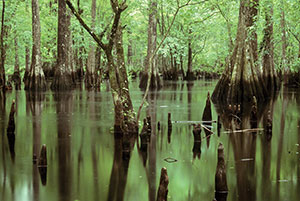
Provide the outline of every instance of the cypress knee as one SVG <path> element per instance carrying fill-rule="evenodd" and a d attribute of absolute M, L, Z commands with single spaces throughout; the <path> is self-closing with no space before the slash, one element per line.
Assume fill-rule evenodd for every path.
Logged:
<path fill-rule="evenodd" d="M 41 179 L 42 184 L 45 185 L 46 185 L 47 177 L 47 156 L 46 145 L 44 144 L 41 149 L 39 160 L 38 166 Z"/>
<path fill-rule="evenodd" d="M 171 113 L 168 113 L 168 143 L 172 142 L 171 141 L 172 127 L 171 117 Z"/>
<path fill-rule="evenodd" d="M 14 118 L 15 110 L 15 100 L 13 100 L 12 103 L 10 112 L 8 125 L 7 130 L 7 134 L 10 133 L 14 133 L 15 131 L 15 122 Z"/>
<path fill-rule="evenodd" d="M 151 134 L 152 129 L 151 124 L 151 117 L 149 116 L 147 116 L 147 125 L 148 127 L 147 131 L 150 136 Z"/>
<path fill-rule="evenodd" d="M 218 147 L 218 160 L 216 172 L 215 177 L 215 189 L 217 193 L 227 193 L 228 191 L 226 175 L 226 169 L 224 157 L 224 148 L 222 143 L 220 143 Z"/>
<path fill-rule="evenodd" d="M 169 180 L 167 172 L 167 170 L 165 167 L 161 169 L 161 173 L 160 182 L 157 195 L 157 201 L 167 201 L 168 189 Z"/>
<path fill-rule="evenodd" d="M 202 121 L 212 121 L 212 115 L 211 106 L 210 97 L 210 93 L 208 92 L 207 96 L 206 103 L 203 114 L 202 119 Z"/>
<path fill-rule="evenodd" d="M 272 119 L 271 112 L 269 109 L 267 119 L 267 128 L 266 129 L 267 133 L 272 135 Z"/>
<path fill-rule="evenodd" d="M 197 125 L 192 125 L 194 126 L 193 130 L 194 142 L 201 142 L 201 125 L 199 124 L 195 124 Z"/>
<path fill-rule="evenodd" d="M 210 94 L 208 91 L 206 102 L 206 104 L 203 112 L 202 121 L 204 121 L 203 125 L 207 128 L 210 128 L 212 125 L 211 120 L 212 122 L 212 114 L 211 107 Z M 210 130 L 206 129 L 204 129 L 207 139 L 207 147 L 209 147 L 210 137 L 210 136 L 212 133 Z"/>
<path fill-rule="evenodd" d="M 44 144 L 41 149 L 39 160 L 39 164 L 37 165 L 40 167 L 47 167 L 47 156 L 46 145 Z"/>
<path fill-rule="evenodd" d="M 168 130 L 171 130 L 172 132 L 172 126 L 171 117 L 171 113 L 168 113 Z"/>
<path fill-rule="evenodd" d="M 147 132 L 148 128 L 147 120 L 145 118 L 144 120 L 144 124 L 140 135 L 141 147 L 140 147 L 142 159 L 143 159 L 143 163 L 144 167 L 146 166 L 147 158 L 148 152 L 147 154 L 148 148 L 149 138 L 150 138 Z"/>
<path fill-rule="evenodd" d="M 220 137 L 220 133 L 221 131 L 222 125 L 220 121 L 220 117 L 218 114 L 217 125 L 217 131 L 218 137 Z"/>
<path fill-rule="evenodd" d="M 250 120 L 251 129 L 252 128 L 257 128 L 258 124 L 257 126 L 258 121 L 257 112 L 257 104 L 255 96 L 254 95 L 253 100 L 254 101 L 251 109 Z"/>
<path fill-rule="evenodd" d="M 142 130 L 140 134 L 141 145 L 144 146 L 142 145 L 148 144 L 149 140 L 148 142 L 148 132 L 147 134 L 148 130 L 148 126 L 145 118 L 144 120 L 144 124 Z"/>
<path fill-rule="evenodd" d="M 201 153 L 201 125 L 199 124 L 195 124 L 193 129 L 194 143 L 192 151 L 193 151 L 193 158 L 194 160 L 197 156 L 198 158 L 199 159 L 200 159 Z"/>

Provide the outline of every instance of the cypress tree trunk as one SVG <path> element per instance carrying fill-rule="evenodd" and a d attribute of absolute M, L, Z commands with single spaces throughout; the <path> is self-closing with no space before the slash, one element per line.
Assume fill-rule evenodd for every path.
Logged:
<path fill-rule="evenodd" d="M 44 73 L 42 68 L 41 53 L 40 47 L 41 45 L 41 33 L 39 11 L 39 7 L 38 0 L 32 0 L 32 37 L 33 41 L 31 63 L 30 71 L 29 72 L 28 77 L 25 81 L 25 90 L 39 91 L 46 90 L 46 83 Z"/>
<path fill-rule="evenodd" d="M 107 58 L 109 74 L 109 78 L 115 111 L 115 132 L 117 133 L 126 134 L 137 133 L 137 125 L 132 103 L 130 96 L 128 83 L 127 74 L 125 66 L 122 39 L 122 30 L 120 24 L 120 18 L 123 11 L 127 8 L 126 1 L 122 1 L 120 4 L 117 0 L 112 0 L 110 1 L 112 9 L 115 15 L 114 16 L 113 24 L 112 24 L 108 43 L 104 44 L 99 37 L 94 34 L 94 33 L 86 24 L 82 19 L 69 0 L 65 0 L 75 16 L 81 24 L 94 39 L 98 44 L 104 51 Z M 115 59 L 113 57 L 112 52 L 114 44 L 116 45 L 117 59 L 117 63 L 115 63 Z"/>
<path fill-rule="evenodd" d="M 76 85 L 76 74 L 74 61 L 73 48 L 72 49 L 73 43 L 73 38 L 72 34 L 71 29 L 68 30 L 69 40 L 69 46 L 68 50 L 69 54 L 69 58 L 68 59 L 70 67 L 72 80 L 72 84 Z M 68 14 L 68 15 L 70 19 L 68 20 L 69 22 L 69 27 L 71 24 L 70 25 L 71 21 L 71 13 Z"/>
<path fill-rule="evenodd" d="M 258 58 L 257 49 L 257 36 L 255 32 L 255 24 L 254 24 L 257 13 L 258 0 L 240 0 L 240 6 L 238 28 L 236 42 L 234 50 L 232 54 L 230 62 L 227 65 L 212 95 L 213 102 L 234 103 L 251 102 L 254 95 L 259 100 L 264 100 L 266 95 L 271 94 L 266 89 L 262 74 L 257 65 Z"/>
<path fill-rule="evenodd" d="M 153 56 L 156 48 L 157 34 L 157 21 L 156 17 L 157 13 L 157 4 L 156 0 L 149 0 L 149 5 L 150 9 L 148 25 L 148 39 L 147 56 L 146 58 L 144 72 L 142 72 L 142 74 L 139 87 L 142 89 L 146 89 L 147 85 L 148 76 L 148 73 L 151 67 L 151 73 L 150 77 L 151 81 L 150 84 L 150 88 L 153 89 L 160 88 L 161 86 L 161 82 L 158 73 L 156 63 L 157 65 L 157 56 Z M 152 56 L 153 58 L 151 62 L 151 60 Z"/>
<path fill-rule="evenodd" d="M 66 4 L 65 0 L 58 0 L 58 29 L 57 50 L 57 61 L 54 74 L 54 79 L 51 85 L 51 89 L 54 90 L 68 90 L 72 89 L 73 80 L 72 79 L 70 63 L 69 58 L 69 45 L 70 47 L 69 38 L 69 32 L 70 18 L 68 15 L 66 8 Z"/>
<path fill-rule="evenodd" d="M 95 46 L 93 43 L 93 41 L 90 41 L 89 53 L 88 56 L 86 72 L 85 77 L 85 84 L 86 88 L 90 89 L 95 87 L 96 88 L 100 87 L 100 81 L 96 68 Z M 92 0 L 91 14 L 92 18 L 92 24 L 91 29 L 94 29 L 95 27 L 96 9 L 96 0 Z"/>
<path fill-rule="evenodd" d="M 273 14 L 273 5 L 272 0 L 269 0 L 265 3 L 267 3 L 266 7 L 265 16 L 266 23 L 264 31 L 263 47 L 262 54 L 263 75 L 267 89 L 271 91 L 271 92 L 275 92 L 277 88 L 279 88 L 277 80 L 277 78 L 274 66 L 274 53 L 273 32 L 273 22 L 272 18 Z M 273 94 L 268 94 L 271 95 Z"/>
<path fill-rule="evenodd" d="M 16 35 L 14 39 L 15 51 L 15 63 L 14 67 L 13 80 L 15 85 L 15 89 L 18 90 L 22 89 L 21 88 L 21 80 L 19 66 L 19 61 L 18 48 L 18 44 L 17 37 Z"/>
<path fill-rule="evenodd" d="M 25 49 L 25 71 L 23 79 L 24 84 L 28 78 L 29 73 L 30 69 L 30 51 L 28 46 L 26 46 Z"/>
<path fill-rule="evenodd" d="M 128 41 L 128 45 L 127 58 L 127 65 L 130 65 L 128 66 L 132 65 L 132 61 L 133 51 L 132 44 L 133 42 L 130 36 L 131 32 L 128 32 L 128 37 L 129 37 Z"/>
<path fill-rule="evenodd" d="M 191 36 L 191 34 L 192 32 L 190 28 L 189 33 L 188 49 L 188 63 L 186 76 L 183 78 L 186 80 L 194 80 L 195 78 L 194 74 L 192 70 L 192 62 L 193 58 L 192 57 L 192 52 L 191 39 L 192 41 Z"/>
<path fill-rule="evenodd" d="M 2 0 L 2 11 L 1 28 L 0 45 L 1 50 L 1 54 L 0 73 L 0 89 L 2 88 L 3 91 L 5 91 L 5 67 L 4 69 L 5 61 L 5 56 L 6 52 L 4 46 L 4 36 L 6 35 L 5 32 L 6 32 L 5 29 L 4 21 L 5 15 L 5 0 Z"/>
<path fill-rule="evenodd" d="M 97 72 L 97 74 L 99 78 L 99 85 L 101 84 L 102 76 L 102 68 L 101 63 L 102 53 L 101 46 L 100 48 L 97 44 L 96 49 L 96 57 L 95 64 L 95 68 Z"/>
<path fill-rule="evenodd" d="M 77 59 L 76 72 L 76 76 L 79 81 L 82 81 L 82 79 L 84 76 L 84 61 L 82 56 L 85 52 L 85 50 L 83 46 L 79 46 L 81 47 L 78 47 L 77 52 Z M 82 36 L 82 41 L 78 43 L 80 43 L 84 44 L 84 39 Z M 83 36 L 83 29 L 81 29 L 81 32 Z"/>

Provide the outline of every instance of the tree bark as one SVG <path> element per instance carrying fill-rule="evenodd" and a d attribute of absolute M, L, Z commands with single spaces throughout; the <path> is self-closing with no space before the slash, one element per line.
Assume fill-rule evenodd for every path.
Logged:
<path fill-rule="evenodd" d="M 161 174 L 159 188 L 157 194 L 157 199 L 155 200 L 160 201 L 167 201 L 168 190 L 169 178 L 167 173 L 167 169 L 166 168 L 162 168 L 161 170 Z"/>
<path fill-rule="evenodd" d="M 191 36 L 192 32 L 190 28 L 189 33 L 188 49 L 188 60 L 187 71 L 186 75 L 184 79 L 187 80 L 194 80 L 195 78 L 194 74 L 192 70 L 192 62 L 193 58 L 192 53 L 192 47 L 191 40 L 192 40 Z"/>
<path fill-rule="evenodd" d="M 144 72 L 142 72 L 142 76 L 141 78 L 139 87 L 144 90 L 145 90 L 147 86 L 148 76 L 148 72 L 151 67 L 151 72 L 152 72 L 150 76 L 151 81 L 150 82 L 150 89 L 159 89 L 161 86 L 161 84 L 156 65 L 157 63 L 157 56 L 155 56 L 156 45 L 157 41 L 157 21 L 156 17 L 157 13 L 157 1 L 155 0 L 149 0 L 149 4 L 150 10 L 149 14 L 148 27 L 148 41 L 147 54 L 145 64 Z M 154 58 L 151 60 L 152 56 Z"/>
<path fill-rule="evenodd" d="M 28 46 L 26 44 L 25 51 L 25 71 L 23 79 L 24 84 L 28 78 L 28 77 L 30 70 L 30 51 Z"/>
<path fill-rule="evenodd" d="M 272 18 L 273 14 L 273 5 L 272 0 L 270 0 L 265 3 L 267 3 L 265 13 L 265 17 L 266 23 L 264 31 L 263 48 L 262 53 L 263 61 L 262 59 L 263 71 L 263 75 L 267 89 L 270 91 L 275 92 L 278 87 L 275 69 L 274 64 L 274 53 L 273 32 L 273 22 Z"/>
<path fill-rule="evenodd" d="M 100 38 L 90 29 L 82 19 L 69 0 L 66 0 L 66 2 L 73 13 L 81 24 L 86 30 L 94 39 L 98 44 L 104 51 L 106 55 L 108 64 L 109 78 L 115 111 L 115 132 L 125 134 L 137 133 L 137 124 L 130 96 L 128 83 L 127 74 L 124 61 L 124 56 L 122 40 L 122 31 L 120 25 L 120 18 L 123 11 L 127 8 L 126 1 L 120 3 L 116 0 L 112 0 L 110 1 L 112 9 L 114 13 L 114 19 L 112 24 L 109 38 L 108 43 L 104 44 Z M 117 64 L 116 64 L 112 54 L 113 47 L 114 43 L 116 45 L 117 57 Z"/>
<path fill-rule="evenodd" d="M 13 80 L 15 85 L 15 89 L 18 90 L 22 89 L 21 88 L 21 80 L 19 67 L 19 63 L 18 46 L 18 42 L 17 35 L 15 35 L 14 41 L 15 51 L 15 63 L 14 67 Z M 15 33 L 16 34 L 16 31 Z"/>
<path fill-rule="evenodd" d="M 54 74 L 54 79 L 51 85 L 51 89 L 54 90 L 60 91 L 61 90 L 68 90 L 72 89 L 72 85 L 73 83 L 72 79 L 70 63 L 69 58 L 69 45 L 70 47 L 69 39 L 70 35 L 69 34 L 70 17 L 67 12 L 66 8 L 66 4 L 65 0 L 58 0 L 58 29 L 57 50 L 57 61 Z"/>
<path fill-rule="evenodd" d="M 6 52 L 4 46 L 4 38 L 6 34 L 5 33 L 5 24 L 4 26 L 5 18 L 5 0 L 3 0 L 2 3 L 2 11 L 1 28 L 1 34 L 0 38 L 1 52 L 0 75 L 0 89 L 1 87 L 4 93 L 5 91 L 5 83 L 6 85 L 5 76 L 5 66 L 4 68 L 5 62 Z"/>
<path fill-rule="evenodd" d="M 131 32 L 129 32 L 128 35 L 129 39 L 128 40 L 128 44 L 127 59 L 127 65 L 130 65 L 128 66 L 132 65 L 132 61 L 133 51 L 132 44 L 133 42 L 130 36 Z"/>
<path fill-rule="evenodd" d="M 300 39 L 298 42 L 299 46 L 298 53 L 298 58 L 300 58 Z"/>
<path fill-rule="evenodd" d="M 99 88 L 100 86 L 100 81 L 96 67 L 95 62 L 96 64 L 95 58 L 96 60 L 95 50 L 95 46 L 93 43 L 93 41 L 90 41 L 89 53 L 88 56 L 86 72 L 85 77 L 85 84 L 86 88 L 90 89 L 93 88 Z M 91 12 L 92 22 L 91 28 L 92 30 L 95 28 L 96 10 L 96 0 L 92 0 Z"/>
<path fill-rule="evenodd" d="M 33 43 L 32 50 L 31 65 L 29 73 L 28 78 L 25 82 L 25 90 L 38 91 L 42 91 L 46 90 L 46 83 L 44 73 L 42 68 L 41 53 L 40 46 L 41 48 L 41 31 L 40 22 L 39 9 L 39 5 L 38 0 L 32 0 L 32 37 Z"/>
<path fill-rule="evenodd" d="M 240 0 L 240 6 L 238 28 L 236 42 L 234 50 L 232 54 L 230 62 L 227 65 L 212 95 L 213 102 L 236 103 L 251 102 L 254 95 L 259 100 L 265 100 L 267 95 L 271 92 L 267 91 L 263 80 L 262 73 L 257 64 L 258 59 L 257 48 L 257 36 L 255 30 L 255 21 L 257 13 L 258 0 Z"/>

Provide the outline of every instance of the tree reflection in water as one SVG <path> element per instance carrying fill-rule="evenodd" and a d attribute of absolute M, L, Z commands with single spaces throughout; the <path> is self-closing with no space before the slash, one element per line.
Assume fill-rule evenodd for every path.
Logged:
<path fill-rule="evenodd" d="M 114 136 L 114 154 L 112 170 L 109 184 L 108 201 L 120 201 L 124 200 L 124 196 L 127 179 L 128 173 L 128 169 L 130 160 L 131 152 L 134 146 L 136 138 L 136 134 L 129 134 L 123 135 L 123 133 L 116 133 L 115 131 Z"/>
<path fill-rule="evenodd" d="M 258 129 L 253 127 L 253 116 L 251 116 L 252 102 L 250 105 L 245 103 L 241 106 L 217 105 L 216 107 L 224 128 L 229 131 L 229 138 L 232 145 L 233 149 L 237 179 L 237 191 L 239 200 L 248 201 L 252 201 L 257 199 L 256 195 L 257 187 L 256 159 L 256 148 Z M 263 163 L 263 181 L 266 185 L 266 191 L 264 191 L 264 196 L 268 196 L 268 185 L 270 181 L 270 168 L 271 138 L 266 135 L 268 134 L 263 134 L 263 158 L 265 159 Z M 258 123 L 263 120 L 264 123 L 267 117 L 263 114 L 268 114 L 269 109 L 271 111 L 270 115 L 273 115 L 273 101 L 269 101 L 268 103 L 257 103 L 257 117 Z M 248 132 L 247 129 L 253 129 Z"/>
<path fill-rule="evenodd" d="M 71 126 L 70 124 L 71 120 L 70 116 L 72 113 L 72 92 L 55 92 L 54 97 L 55 102 L 56 100 L 57 127 L 58 143 L 58 179 L 59 199 L 63 201 L 67 200 L 71 200 L 72 178 L 72 174 L 71 151 Z"/>
<path fill-rule="evenodd" d="M 43 102 L 45 98 L 44 94 L 36 92 L 26 91 L 26 105 L 30 111 L 32 115 L 32 124 L 33 138 L 32 136 L 33 144 L 32 142 L 33 148 L 32 158 L 33 162 L 32 172 L 33 188 L 33 199 L 36 200 L 40 200 L 39 195 L 39 186 L 40 182 L 39 175 L 39 170 L 37 165 L 38 163 L 38 158 L 40 154 L 39 151 L 40 151 L 41 143 L 41 128 L 42 124 L 41 117 L 43 105 Z M 41 180 L 44 185 L 46 185 L 46 177 L 47 179 L 46 171 L 43 171 L 41 175 Z"/>

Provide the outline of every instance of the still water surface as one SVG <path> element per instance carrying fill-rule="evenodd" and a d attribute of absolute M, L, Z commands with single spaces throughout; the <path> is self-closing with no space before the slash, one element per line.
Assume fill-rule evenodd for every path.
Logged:
<path fill-rule="evenodd" d="M 195 81 L 192 85 L 185 82 L 169 82 L 160 91 L 151 93 L 147 103 L 143 110 L 142 118 L 151 115 L 153 130 L 150 143 L 145 152 L 138 150 L 136 142 L 131 154 L 130 159 L 124 162 L 121 155 L 120 144 L 120 139 L 114 137 L 112 130 L 114 119 L 113 106 L 108 86 L 103 85 L 100 92 L 77 90 L 67 93 L 55 93 L 48 91 L 37 97 L 23 91 L 14 91 L 7 94 L 5 111 L 1 110 L 0 121 L 1 136 L 0 141 L 0 200 L 8 201 L 55 200 L 69 201 L 79 200 L 83 201 L 100 200 L 119 200 L 134 201 L 147 200 L 154 201 L 158 186 L 161 167 L 167 167 L 169 177 L 169 189 L 168 200 L 180 201 L 187 200 L 213 200 L 214 196 L 215 174 L 217 162 L 217 147 L 220 142 L 224 143 L 227 169 L 227 179 L 229 191 L 227 201 L 268 200 L 300 200 L 300 159 L 299 155 L 300 133 L 300 94 L 294 91 L 288 91 L 280 92 L 273 105 L 273 135 L 267 140 L 262 131 L 255 133 L 241 133 L 229 134 L 223 126 L 220 137 L 215 134 L 211 136 L 210 141 L 202 141 L 200 149 L 194 148 L 194 139 L 192 133 L 192 125 L 183 121 L 200 121 L 205 106 L 207 91 L 213 92 L 216 81 Z M 16 117 L 15 147 L 14 153 L 10 151 L 6 130 L 11 103 L 14 98 L 17 106 Z M 33 154 L 39 155 L 42 144 L 47 144 L 48 165 L 46 181 L 42 181 L 37 166 L 32 163 Z M 134 80 L 131 84 L 131 95 L 136 111 L 144 94 L 138 89 L 138 83 Z M 168 137 L 167 124 L 168 112 L 172 113 L 172 120 L 183 122 L 173 124 L 172 134 Z M 217 120 L 218 115 L 213 104 L 212 111 L 213 120 Z M 214 123 L 212 130 L 216 133 L 217 129 Z M 156 126 L 160 122 L 160 131 Z M 263 127 L 261 121 L 258 127 Z"/>

